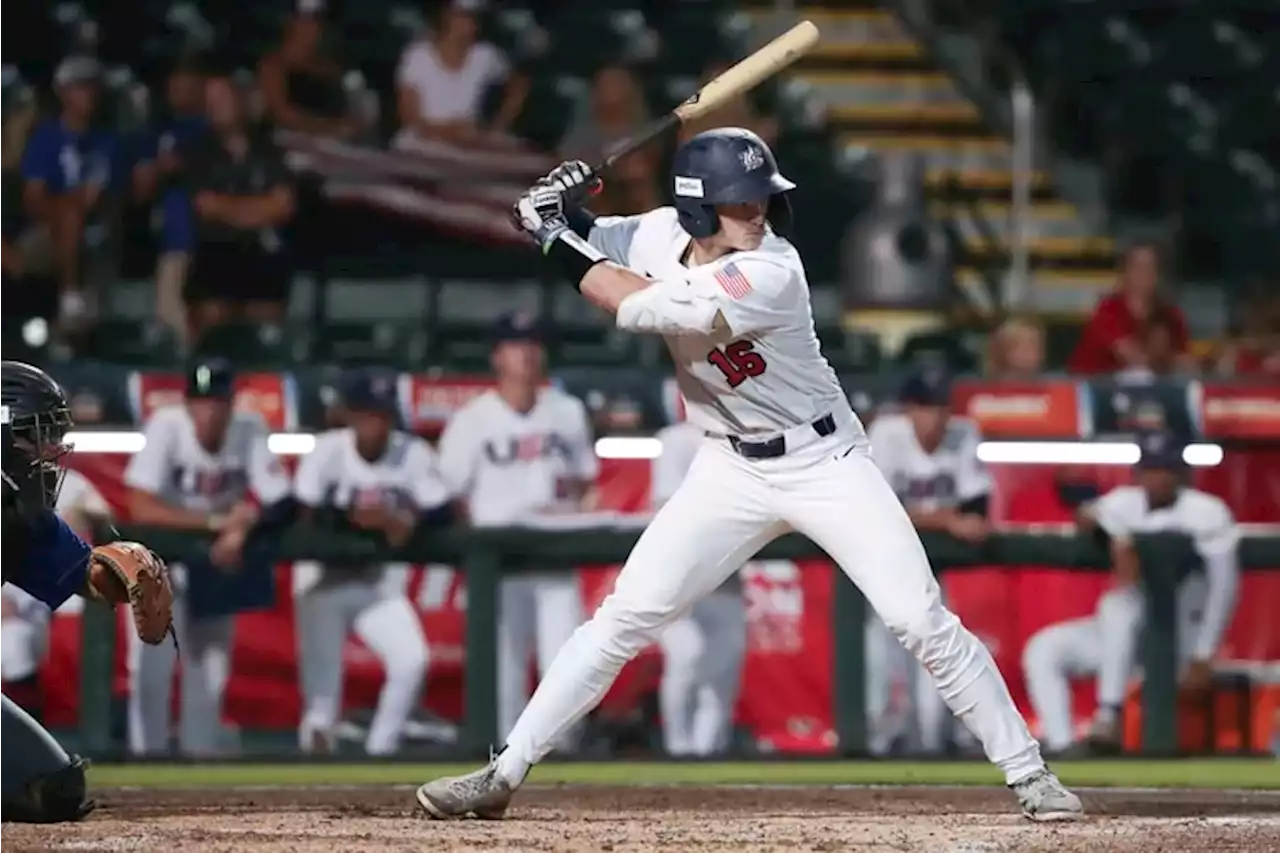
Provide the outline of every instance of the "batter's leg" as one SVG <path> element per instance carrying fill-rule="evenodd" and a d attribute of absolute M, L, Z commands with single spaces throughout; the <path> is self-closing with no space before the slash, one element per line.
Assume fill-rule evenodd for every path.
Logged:
<path fill-rule="evenodd" d="M 945 606 L 922 544 L 906 512 L 869 456 L 855 450 L 836 462 L 817 466 L 807 488 L 797 489 L 786 497 L 787 521 L 829 553 L 856 584 L 893 634 L 930 672 L 947 704 L 979 739 L 989 760 L 1002 770 L 1009 785 L 1016 785 L 1046 770 L 1038 746 L 1017 709 L 988 649 Z"/>
<path fill-rule="evenodd" d="M 1098 621 L 1092 618 L 1069 621 L 1047 626 L 1036 633 L 1029 639 L 1023 651 L 1022 664 L 1030 701 L 1040 723 L 1043 744 L 1049 752 L 1060 752 L 1072 746 L 1075 741 L 1071 707 L 1070 676 L 1097 672 L 1101 650 Z"/>
<path fill-rule="evenodd" d="M 5 821 L 32 822 L 54 822 L 76 820 L 91 811 L 94 805 L 86 796 L 85 762 L 68 754 L 44 728 L 6 695 L 0 701 L 3 749 L 0 753 L 0 777 L 3 793 L 2 812 Z"/>
<path fill-rule="evenodd" d="M 906 719 L 901 700 L 901 685 L 907 680 L 904 665 L 908 654 L 878 616 L 869 613 L 864 630 L 864 646 L 867 707 L 868 751 L 875 756 L 886 756 L 892 749 L 895 742 L 906 734 Z"/>
<path fill-rule="evenodd" d="M 222 750 L 222 732 L 221 715 L 223 694 L 228 677 L 235 618 L 230 615 L 188 620 L 186 635 L 181 641 L 183 663 L 180 681 L 181 703 L 179 726 L 179 745 L 185 755 L 199 757 L 216 755 Z"/>
<path fill-rule="evenodd" d="M 663 654 L 663 672 L 659 687 L 659 708 L 661 715 L 665 751 L 674 757 L 693 754 L 693 721 L 698 680 L 698 664 L 706 650 L 706 640 L 702 627 L 690 611 L 669 624 L 659 633 L 658 644 Z"/>
<path fill-rule="evenodd" d="M 926 670 L 913 660 L 909 671 L 914 714 L 919 737 L 919 746 L 924 753 L 934 755 L 940 754 L 947 748 L 952 720 L 952 716 L 935 685 Z"/>
<path fill-rule="evenodd" d="M 746 621 L 745 606 L 740 589 L 736 585 L 729 589 L 717 591 L 695 605 L 695 617 L 702 626 L 707 642 L 698 667 L 700 678 L 694 706 L 692 733 L 694 755 L 709 756 L 725 751 L 730 745 L 746 649 Z"/>
<path fill-rule="evenodd" d="M 528 698 L 528 677 L 529 663 L 536 644 L 536 603 L 533 580 L 528 575 L 502 578 L 499 585 L 499 617 L 497 629 L 497 661 L 498 740 L 505 740 L 518 718 Z"/>
<path fill-rule="evenodd" d="M 329 583 L 312 587 L 295 598 L 295 626 L 303 708 L 299 728 L 299 744 L 304 752 L 331 752 L 336 746 L 336 728 L 339 718 L 344 668 L 343 654 L 349 625 L 365 599 L 352 602 L 352 595 L 361 595 L 359 580 L 335 584 Z"/>
<path fill-rule="evenodd" d="M 130 753 L 136 756 L 155 756 L 167 753 L 170 747 L 172 687 L 178 653 L 173 643 L 144 644 L 134 631 L 128 631 L 127 668 L 129 680 L 129 693 L 127 701 L 127 731 Z M 184 649 L 187 630 L 187 614 L 185 592 L 176 592 L 173 608 L 173 620 L 176 634 Z"/>
<path fill-rule="evenodd" d="M 1111 590 L 1100 598 L 1096 613 L 1100 657 L 1098 663 L 1097 695 L 1098 713 L 1095 721 L 1101 730 L 1099 740 L 1106 741 L 1108 746 L 1119 747 L 1119 720 L 1129 681 L 1134 672 L 1139 637 L 1145 609 L 1142 591 L 1134 585 Z"/>
<path fill-rule="evenodd" d="M 582 594 L 577 574 L 571 570 L 561 573 L 536 575 L 532 592 L 535 604 L 535 653 L 538 676 L 540 680 L 550 668 L 560 650 L 584 620 Z M 555 746 L 555 750 L 571 750 L 577 747 L 581 739 L 582 725 L 571 727 Z"/>
<path fill-rule="evenodd" d="M 354 630 L 361 639 L 382 661 L 385 677 L 375 713 L 366 739 L 366 750 L 370 755 L 381 756 L 394 754 L 399 747 L 406 722 L 418 704 L 429 661 L 427 641 L 417 612 L 406 596 L 399 595 L 375 601 L 355 618 Z"/>
<path fill-rule="evenodd" d="M 504 813 L 512 791 L 521 783 L 531 765 L 545 757 L 560 737 L 598 704 L 625 663 L 656 638 L 658 632 L 697 599 L 709 593 L 759 549 L 786 530 L 771 508 L 768 486 L 727 449 L 707 445 L 698 455 L 681 487 L 661 509 L 640 538 L 615 582 L 615 587 L 590 620 L 578 628 L 545 675 L 495 761 L 477 773 L 431 781 L 417 789 L 418 802 L 433 818 L 457 817 L 472 813 L 495 817 Z"/>

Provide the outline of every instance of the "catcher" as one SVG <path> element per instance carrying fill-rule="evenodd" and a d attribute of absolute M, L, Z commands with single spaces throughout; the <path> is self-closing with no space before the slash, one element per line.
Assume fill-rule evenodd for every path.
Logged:
<path fill-rule="evenodd" d="M 45 372 L 24 363 L 6 360 L 0 366 L 0 425 L 3 448 L 3 582 L 15 584 L 54 610 L 74 594 L 111 604 L 130 602 L 139 636 L 147 643 L 161 643 L 171 631 L 172 592 L 165 564 L 152 552 L 138 543 L 116 542 L 92 549 L 53 513 L 63 473 L 61 461 L 70 449 L 64 440 L 72 421 L 67 401 L 60 387 Z M 85 760 L 67 753 L 41 725 L 7 697 L 3 697 L 2 808 L 4 821 L 53 822 L 76 820 L 91 812 L 95 803 L 86 796 Z"/>

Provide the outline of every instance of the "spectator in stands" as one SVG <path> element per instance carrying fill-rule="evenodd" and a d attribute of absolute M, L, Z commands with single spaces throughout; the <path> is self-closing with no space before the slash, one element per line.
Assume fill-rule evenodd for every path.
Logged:
<path fill-rule="evenodd" d="M 999 379 L 1023 379 L 1032 378 L 1043 372 L 1046 354 L 1045 331 L 1040 322 L 1032 316 L 1015 316 L 1005 321 L 992 335 L 989 342 L 986 373 L 989 377 Z"/>
<path fill-rule="evenodd" d="M 512 72 L 507 59 L 498 48 L 489 43 L 477 41 L 479 27 L 476 15 L 484 5 L 482 0 L 451 0 L 440 12 L 437 25 L 430 37 L 409 45 L 402 55 L 396 78 L 399 115 L 402 131 L 413 137 L 441 139 L 461 144 L 508 132 L 519 115 L 529 88 L 529 80 L 525 75 Z M 496 116 L 486 125 L 482 125 L 482 112 L 485 95 L 490 86 L 504 81 L 505 89 Z"/>
<path fill-rule="evenodd" d="M 1239 325 L 1240 334 L 1225 346 L 1216 361 L 1217 370 L 1222 373 L 1241 376 L 1280 376 L 1280 285 L 1273 285 L 1269 287 L 1264 284 L 1258 287 L 1251 298 L 1245 302 Z"/>
<path fill-rule="evenodd" d="M 22 160 L 23 210 L 35 229 L 25 248 L 24 259 L 33 264 L 36 244 L 48 257 L 56 273 L 59 296 L 58 316 L 65 332 L 82 331 L 92 318 L 94 309 L 85 272 L 89 256 L 84 242 L 86 224 L 102 212 L 112 191 L 118 188 L 120 178 L 118 141 L 113 133 L 92 126 L 98 102 L 100 69 L 96 60 L 88 57 L 70 57 L 59 63 L 54 76 L 54 86 L 61 108 L 58 115 L 40 124 L 29 138 Z"/>
<path fill-rule="evenodd" d="M 682 142 L 703 131 L 718 127 L 731 126 L 742 127 L 752 130 L 772 146 L 777 137 L 778 125 L 775 118 L 761 115 L 746 93 L 742 93 L 707 115 L 680 126 L 679 138 Z M 705 84 L 735 64 L 731 59 L 713 58 L 704 70 L 700 83 Z"/>
<path fill-rule="evenodd" d="M 322 0 L 299 0 L 295 13 L 286 21 L 280 47 L 264 57 L 259 66 L 258 78 L 267 117 L 276 127 L 319 135 L 350 138 L 362 132 L 362 125 L 351 113 L 342 80 L 344 69 L 323 48 L 324 29 Z"/>
<path fill-rule="evenodd" d="M 253 323 L 269 323 L 283 320 L 293 277 L 281 232 L 294 217 L 294 193 L 291 177 L 275 144 L 247 123 L 242 95 L 235 82 L 225 75 L 214 75 L 205 82 L 205 108 L 211 131 L 193 151 L 186 168 L 196 219 L 196 241 L 191 276 L 184 294 L 188 305 L 188 321 L 194 336 L 215 325 L 238 319 Z"/>
<path fill-rule="evenodd" d="M 618 64 L 600 68 L 595 75 L 590 99 L 569 129 L 560 146 L 561 157 L 596 162 L 606 147 L 649 120 L 649 111 L 640 84 L 630 69 Z M 663 199 L 657 183 L 658 161 L 662 151 L 654 144 L 650 144 L 620 160 L 604 181 L 603 189 L 591 205 L 594 212 L 603 215 L 634 215 L 662 205 Z"/>
<path fill-rule="evenodd" d="M 1167 331 L 1169 355 L 1177 369 L 1194 370 L 1194 361 L 1187 351 L 1188 337 L 1185 319 L 1177 306 L 1165 300 L 1159 292 L 1162 270 L 1160 246 L 1149 241 L 1130 246 L 1124 254 L 1118 283 L 1114 291 L 1098 303 L 1069 362 L 1070 372 L 1084 374 L 1106 374 L 1136 370 L 1147 371 L 1163 365 L 1152 365 L 1152 355 L 1162 358 L 1163 336 Z"/>
<path fill-rule="evenodd" d="M 157 297 L 157 318 L 184 342 L 186 334 L 182 295 L 195 238 L 194 216 L 184 177 L 184 163 L 209 130 L 204 108 L 204 72 L 198 63 L 187 58 L 176 65 L 166 81 L 166 95 L 163 114 L 143 140 L 133 175 L 135 195 L 146 201 L 159 201 L 161 214 L 159 254 L 156 271 Z"/>

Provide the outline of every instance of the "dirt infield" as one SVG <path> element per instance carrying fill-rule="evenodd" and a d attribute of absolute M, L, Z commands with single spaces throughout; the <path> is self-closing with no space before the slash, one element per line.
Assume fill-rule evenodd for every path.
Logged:
<path fill-rule="evenodd" d="M 486 851 L 611 851 L 826 851 L 952 853 L 1032 853 L 1213 851 L 1217 853 L 1280 851 L 1280 792 L 1089 790 L 1084 795 L 1092 817 L 1077 824 L 1034 825 L 1017 816 L 1010 793 L 994 788 L 819 788 L 616 787 L 567 785 L 525 788 L 505 822 L 433 822 L 419 815 L 411 789 L 400 787 L 123 790 L 101 792 L 98 810 L 81 824 L 40 827 L 6 824 L 2 830 L 4 851 L 79 851 L 83 853 L 134 851 L 214 851 L 265 853 L 409 851 Z"/>

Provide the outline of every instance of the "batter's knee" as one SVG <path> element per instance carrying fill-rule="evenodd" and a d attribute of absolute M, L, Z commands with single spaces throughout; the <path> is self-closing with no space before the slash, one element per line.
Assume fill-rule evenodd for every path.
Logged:
<path fill-rule="evenodd" d="M 577 630 L 595 635 L 599 645 L 609 657 L 617 658 L 624 662 L 631 659 L 643 649 L 658 638 L 661 631 L 681 614 L 676 606 L 658 602 L 638 602 L 622 600 L 614 594 L 607 597 L 591 619 Z"/>
<path fill-rule="evenodd" d="M 976 652 L 974 644 L 966 641 L 967 633 L 956 616 L 939 600 L 933 600 L 926 608 L 903 615 L 892 615 L 884 621 L 894 635 L 937 680 L 943 678 L 946 672 L 963 669 Z"/>

